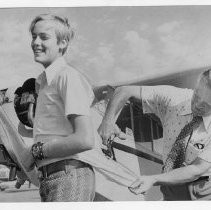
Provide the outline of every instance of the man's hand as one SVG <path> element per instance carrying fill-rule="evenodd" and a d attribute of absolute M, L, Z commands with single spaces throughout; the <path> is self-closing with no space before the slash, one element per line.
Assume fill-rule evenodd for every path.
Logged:
<path fill-rule="evenodd" d="M 35 168 L 35 162 L 33 157 L 31 153 L 31 145 L 30 147 L 26 147 L 22 153 L 21 155 L 23 160 L 22 164 L 25 168 L 26 171 L 30 171 L 33 170 L 34 166 Z"/>
<path fill-rule="evenodd" d="M 106 145 L 107 145 L 109 138 L 110 138 L 114 135 L 117 135 L 119 133 L 119 129 L 117 129 L 118 127 L 114 124 L 110 122 L 104 121 L 103 121 L 98 129 L 98 132 L 99 134 L 102 138 L 103 144 Z"/>
<path fill-rule="evenodd" d="M 129 187 L 128 188 L 131 192 L 137 195 L 140 194 L 146 194 L 147 191 L 154 185 L 156 180 L 155 180 L 154 176 L 142 176 L 138 179 L 140 180 L 137 180 Z"/>
<path fill-rule="evenodd" d="M 99 135 L 102 137 L 103 144 L 106 145 L 107 145 L 109 139 L 112 138 L 117 137 L 123 140 L 126 139 L 126 134 L 123 133 L 117 125 L 109 122 L 103 121 L 99 127 L 98 130 Z"/>

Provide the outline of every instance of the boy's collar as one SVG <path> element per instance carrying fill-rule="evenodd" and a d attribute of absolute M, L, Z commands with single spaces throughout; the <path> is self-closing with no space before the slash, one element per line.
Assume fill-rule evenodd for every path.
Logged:
<path fill-rule="evenodd" d="M 206 131 L 208 132 L 210 129 L 209 129 L 211 125 L 211 115 L 203 117 L 203 120 Z"/>
<path fill-rule="evenodd" d="M 51 65 L 47 67 L 44 71 L 46 73 L 46 77 L 48 85 L 50 85 L 51 82 L 57 73 L 58 72 L 60 71 L 62 67 L 66 65 L 66 62 L 63 56 L 62 56 L 58 58 L 51 64 Z"/>

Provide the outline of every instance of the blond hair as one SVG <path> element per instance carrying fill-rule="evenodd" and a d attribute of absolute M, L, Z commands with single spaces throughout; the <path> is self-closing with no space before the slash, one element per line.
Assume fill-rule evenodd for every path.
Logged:
<path fill-rule="evenodd" d="M 69 23 L 67 18 L 51 14 L 42 14 L 36 17 L 35 17 L 31 23 L 29 30 L 32 34 L 33 33 L 34 28 L 37 22 L 46 20 L 49 21 L 53 21 L 55 24 L 55 31 L 57 39 L 58 44 L 59 43 L 63 40 L 64 40 L 67 42 L 67 46 L 63 49 L 62 53 L 63 55 L 66 51 L 68 47 L 70 40 L 72 40 L 74 36 L 74 32 Z"/>

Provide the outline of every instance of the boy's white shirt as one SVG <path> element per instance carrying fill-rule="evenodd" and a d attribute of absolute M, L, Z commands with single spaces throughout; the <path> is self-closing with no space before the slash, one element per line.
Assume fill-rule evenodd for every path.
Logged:
<path fill-rule="evenodd" d="M 97 126 L 99 125 L 94 125 L 95 129 L 95 148 L 81 153 L 79 153 L 67 158 L 72 158 L 80 160 L 89 164 L 93 166 L 95 170 L 105 175 L 106 178 L 119 184 L 127 187 L 131 185 L 134 181 L 138 179 L 138 177 L 135 173 L 130 170 L 125 166 L 111 159 L 108 159 L 104 154 L 101 149 L 102 142 L 101 137 L 98 135 L 97 130 Z M 62 65 L 67 65 L 63 57 L 61 57 L 55 61 L 47 70 L 45 70 L 47 82 L 48 84 L 49 85 L 55 77 L 61 68 Z M 86 89 L 86 94 L 88 94 L 90 100 L 89 102 L 91 106 L 94 96 L 91 86 L 87 86 Z M 37 136 L 35 131 L 34 136 L 36 141 L 43 140 L 43 136 Z M 40 85 L 40 80 L 41 78 L 40 75 L 37 80 L 37 81 Z M 93 124 L 97 124 L 93 120 Z M 91 117 L 91 113 L 86 113 L 89 114 Z"/>

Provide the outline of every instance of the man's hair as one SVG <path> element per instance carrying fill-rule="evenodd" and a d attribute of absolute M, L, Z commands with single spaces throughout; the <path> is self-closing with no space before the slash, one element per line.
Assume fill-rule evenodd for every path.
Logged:
<path fill-rule="evenodd" d="M 34 20 L 32 21 L 29 29 L 31 33 L 32 33 L 37 22 L 46 20 L 47 21 L 53 21 L 55 24 L 55 31 L 57 39 L 58 44 L 59 43 L 63 40 L 65 40 L 67 43 L 67 47 L 63 49 L 62 53 L 63 55 L 66 51 L 69 44 L 70 40 L 72 40 L 74 36 L 74 32 L 69 23 L 67 18 L 51 14 L 41 14 L 34 18 Z"/>
<path fill-rule="evenodd" d="M 199 77 L 198 83 L 199 81 L 200 83 L 203 82 L 204 84 L 205 85 L 210 88 L 211 88 L 211 69 L 209 69 L 207 70 L 202 73 L 201 74 Z"/>

